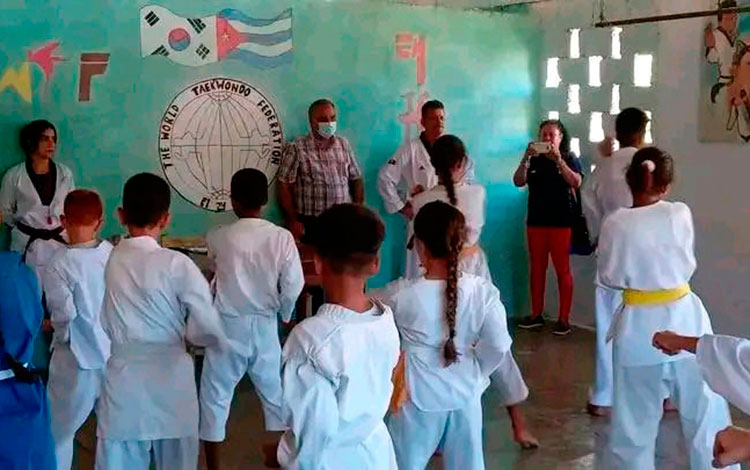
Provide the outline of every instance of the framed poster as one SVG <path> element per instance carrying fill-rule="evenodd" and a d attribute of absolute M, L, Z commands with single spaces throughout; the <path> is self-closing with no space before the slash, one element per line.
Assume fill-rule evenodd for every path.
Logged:
<path fill-rule="evenodd" d="M 750 13 L 739 14 L 731 12 L 707 20 L 703 33 L 704 57 L 701 63 L 700 80 L 699 134 L 700 141 L 750 143 Z M 725 8 L 750 5 L 750 0 L 725 0 L 720 4 Z"/>

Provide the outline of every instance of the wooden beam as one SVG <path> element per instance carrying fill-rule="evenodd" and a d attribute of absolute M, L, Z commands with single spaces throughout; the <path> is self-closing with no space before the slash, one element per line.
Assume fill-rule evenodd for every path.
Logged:
<path fill-rule="evenodd" d="M 595 27 L 600 28 L 605 28 L 619 26 L 668 21 L 701 17 L 716 16 L 721 13 L 737 13 L 750 12 L 750 6 L 743 6 L 741 7 L 736 7 L 713 10 L 707 10 L 665 15 L 658 15 L 652 16 L 610 21 L 604 20 L 595 23 Z"/>

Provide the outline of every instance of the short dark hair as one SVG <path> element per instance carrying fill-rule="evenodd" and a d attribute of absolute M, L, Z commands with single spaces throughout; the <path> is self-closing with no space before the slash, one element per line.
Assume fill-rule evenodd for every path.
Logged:
<path fill-rule="evenodd" d="M 336 110 L 336 106 L 335 105 L 332 101 L 328 99 L 323 98 L 315 101 L 311 104 L 308 110 L 308 118 L 311 119 L 314 112 L 319 106 L 328 105 L 329 105 L 335 110 Z"/>
<path fill-rule="evenodd" d="M 314 243 L 318 256 L 329 262 L 335 273 L 357 275 L 362 274 L 369 264 L 376 260 L 385 235 L 384 225 L 378 215 L 371 210 L 360 205 L 350 204 L 337 204 L 323 212 L 316 222 Z"/>
<path fill-rule="evenodd" d="M 441 101 L 437 100 L 431 100 L 424 103 L 421 109 L 421 117 L 424 118 L 428 111 L 435 110 L 443 110 L 445 109 L 444 105 Z"/>
<path fill-rule="evenodd" d="M 616 119 L 615 128 L 618 140 L 622 142 L 623 140 L 627 141 L 639 136 L 645 135 L 647 126 L 649 119 L 645 112 L 637 108 L 632 107 L 624 110 L 619 113 Z"/>
<path fill-rule="evenodd" d="M 564 156 L 570 153 L 570 143 L 571 139 L 569 134 L 566 128 L 560 120 L 554 119 L 549 119 L 542 122 L 539 127 L 539 132 L 540 134 L 543 128 L 549 125 L 555 126 L 560 132 L 562 137 L 559 149 L 562 155 Z"/>
<path fill-rule="evenodd" d="M 57 142 L 57 131 L 55 127 L 51 122 L 44 120 L 35 120 L 25 125 L 20 132 L 20 144 L 27 157 L 29 157 L 36 151 L 42 135 L 44 131 L 51 129 L 55 132 L 55 142 Z"/>
<path fill-rule="evenodd" d="M 268 181 L 264 173 L 254 168 L 246 168 L 238 171 L 234 174 L 231 180 L 231 197 L 234 202 L 239 203 L 242 209 L 250 210 L 259 209 L 268 203 Z"/>
<path fill-rule="evenodd" d="M 659 192 L 664 191 L 674 181 L 674 164 L 672 156 L 668 153 L 656 147 L 649 147 L 639 150 L 634 156 L 626 174 L 626 180 L 633 194 L 640 193 L 651 190 Z M 650 173 L 652 175 L 650 188 L 648 186 L 647 177 Z M 652 162 L 654 166 L 652 172 L 648 167 L 647 161 Z"/>
<path fill-rule="evenodd" d="M 64 201 L 64 214 L 67 222 L 74 225 L 89 225 L 98 222 L 103 217 L 103 203 L 98 193 L 94 191 L 85 189 L 79 189 L 69 192 Z"/>
<path fill-rule="evenodd" d="M 720 22 L 723 18 L 723 14 L 722 10 L 730 8 L 737 8 L 738 6 L 736 0 L 724 0 L 720 2 L 719 7 L 718 19 Z"/>
<path fill-rule="evenodd" d="M 169 210 L 171 199 L 171 193 L 169 185 L 162 177 L 149 173 L 140 173 L 130 178 L 125 184 L 123 192 L 123 207 L 127 224 L 137 227 L 149 227 L 155 225 Z"/>

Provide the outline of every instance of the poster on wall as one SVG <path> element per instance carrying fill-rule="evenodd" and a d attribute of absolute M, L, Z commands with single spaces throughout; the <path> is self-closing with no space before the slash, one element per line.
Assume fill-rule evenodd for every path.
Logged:
<path fill-rule="evenodd" d="M 707 21 L 703 34 L 704 52 L 700 76 L 699 137 L 701 141 L 718 142 L 750 143 L 750 14 L 723 13 Z M 750 6 L 750 0 L 725 0 L 721 2 L 722 9 L 740 6 Z"/>
<path fill-rule="evenodd" d="M 263 172 L 271 185 L 280 164 L 283 141 L 282 129 L 275 107 L 258 89 L 247 83 L 229 78 L 211 78 L 193 84 L 179 93 L 167 107 L 159 124 L 158 135 L 158 156 L 166 178 L 175 190 L 186 200 L 203 209 L 216 212 L 231 210 L 230 198 L 231 178 L 236 171 L 246 168 L 254 168 Z"/>
<path fill-rule="evenodd" d="M 421 109 L 424 103 L 430 98 L 426 90 L 427 72 L 427 51 L 426 38 L 418 34 L 408 32 L 396 33 L 394 42 L 395 46 L 395 54 L 397 59 L 416 63 L 416 89 L 410 90 L 401 95 L 406 100 L 407 110 L 399 115 L 399 119 L 404 129 L 403 143 L 411 141 L 421 130 Z"/>

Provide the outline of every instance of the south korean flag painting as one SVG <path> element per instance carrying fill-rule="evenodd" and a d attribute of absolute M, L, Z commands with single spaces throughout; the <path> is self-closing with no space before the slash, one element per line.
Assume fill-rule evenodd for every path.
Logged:
<path fill-rule="evenodd" d="M 164 56 L 177 63 L 187 66 L 200 66 L 218 61 L 216 17 L 212 16 L 201 18 L 184 18 L 174 14 L 166 8 L 158 6 L 148 6 L 141 9 L 141 51 L 143 57 L 153 56 Z"/>
<path fill-rule="evenodd" d="M 178 64 L 195 67 L 230 59 L 239 60 L 255 68 L 272 68 L 291 63 L 293 54 L 293 36 L 292 9 L 287 9 L 274 18 L 268 19 L 253 18 L 235 9 L 225 9 L 214 15 L 197 18 L 182 17 L 161 6 L 152 5 L 143 7 L 140 12 L 140 24 L 142 57 L 163 56 Z"/>

